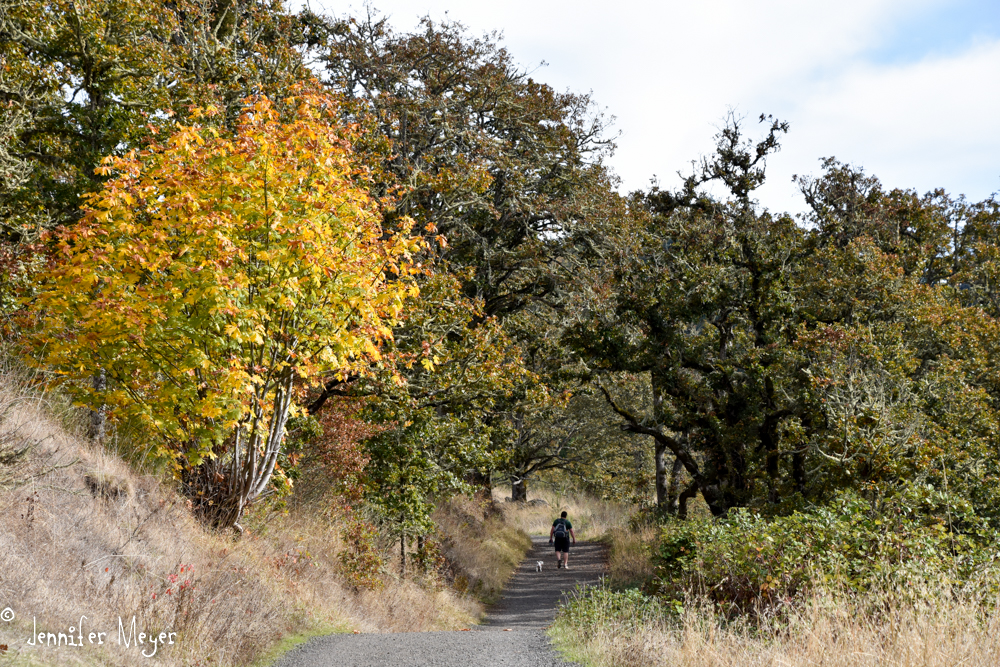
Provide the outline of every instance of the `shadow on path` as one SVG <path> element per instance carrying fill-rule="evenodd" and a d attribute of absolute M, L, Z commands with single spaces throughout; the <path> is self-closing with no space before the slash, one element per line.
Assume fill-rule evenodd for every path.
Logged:
<path fill-rule="evenodd" d="M 567 593 L 571 592 L 579 585 L 596 585 L 606 570 L 606 546 L 600 543 L 580 542 L 570 548 L 569 569 L 556 569 L 555 553 L 545 537 L 532 537 L 533 547 L 505 589 L 501 601 L 490 609 L 481 630 L 544 628 L 551 624 L 555 617 L 559 604 L 567 599 Z M 536 571 L 537 561 L 544 561 L 541 573 Z"/>

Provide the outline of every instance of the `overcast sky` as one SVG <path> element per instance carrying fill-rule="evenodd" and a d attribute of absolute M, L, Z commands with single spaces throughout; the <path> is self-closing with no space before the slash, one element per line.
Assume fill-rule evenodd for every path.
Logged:
<path fill-rule="evenodd" d="M 711 0 L 611 1 L 502 0 L 491 2 L 460 0 L 376 0 L 371 3 L 398 30 L 412 30 L 421 16 L 462 21 L 476 36 L 496 29 L 515 58 L 538 79 L 562 91 L 589 92 L 615 120 L 618 149 L 610 162 L 626 191 L 646 187 L 654 174 L 664 187 L 678 184 L 676 172 L 713 148 L 712 138 L 730 108 L 753 122 L 762 113 L 772 114 L 791 123 L 782 151 L 769 162 L 769 183 L 759 191 L 760 202 L 773 209 L 797 212 L 805 206 L 791 182 L 792 174 L 818 174 L 820 157 L 835 156 L 878 176 L 888 187 L 910 187 L 922 192 L 938 187 L 979 201 L 1000 190 L 1000 0 Z M 363 3 L 309 0 L 312 9 L 341 17 L 363 9 Z"/>

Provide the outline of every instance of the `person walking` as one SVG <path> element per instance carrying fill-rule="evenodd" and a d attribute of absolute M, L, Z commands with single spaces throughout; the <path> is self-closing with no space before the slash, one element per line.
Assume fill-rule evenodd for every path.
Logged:
<path fill-rule="evenodd" d="M 570 541 L 571 537 L 573 545 L 576 541 L 575 534 L 573 530 L 572 523 L 568 520 L 566 511 L 562 511 L 561 516 L 554 521 L 550 533 L 549 543 L 554 545 L 555 550 L 557 557 L 557 568 L 568 568 L 568 560 Z"/>

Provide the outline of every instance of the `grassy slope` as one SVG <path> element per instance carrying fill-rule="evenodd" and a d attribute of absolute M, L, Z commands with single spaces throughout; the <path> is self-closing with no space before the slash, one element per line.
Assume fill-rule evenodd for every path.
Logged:
<path fill-rule="evenodd" d="M 469 627 L 482 612 L 481 600 L 450 587 L 445 579 L 399 580 L 387 564 L 381 591 L 354 590 L 337 573 L 341 525 L 308 507 L 265 517 L 240 541 L 205 530 L 189 513 L 186 502 L 158 477 L 138 474 L 117 457 L 69 433 L 51 414 L 51 406 L 39 397 L 15 391 L 18 383 L 10 373 L 0 373 L 0 431 L 34 447 L 17 466 L 0 466 L 0 484 L 14 476 L 31 481 L 16 488 L 0 488 L 0 513 L 5 525 L 0 534 L 0 608 L 11 607 L 16 619 L 0 625 L 0 643 L 9 647 L 0 653 L 0 663 L 132 665 L 140 661 L 138 648 L 117 645 L 119 616 L 128 624 L 135 615 L 138 630 L 178 632 L 175 645 L 157 650 L 159 665 L 259 665 L 302 638 L 328 631 L 421 631 Z M 524 553 L 526 536 L 499 523 L 486 530 L 495 537 L 480 548 L 482 527 L 462 531 L 445 522 L 445 542 L 465 557 L 452 565 L 452 579 L 487 595 L 494 595 Z M 25 646 L 34 619 L 38 630 L 66 633 L 85 614 L 84 630 L 108 632 L 104 646 L 45 648 Z M 475 525 L 486 517 L 462 501 L 441 513 Z"/>

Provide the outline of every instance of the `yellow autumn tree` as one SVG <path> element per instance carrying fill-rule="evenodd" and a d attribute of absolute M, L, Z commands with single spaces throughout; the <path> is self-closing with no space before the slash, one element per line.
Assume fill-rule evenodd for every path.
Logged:
<path fill-rule="evenodd" d="M 39 359 L 82 404 L 95 408 L 105 405 L 111 420 L 139 419 L 155 436 L 159 453 L 168 456 L 197 507 L 216 526 L 236 526 L 246 507 L 275 488 L 286 422 L 296 411 L 296 394 L 322 376 L 355 372 L 380 361 L 379 348 L 399 318 L 406 294 L 416 295 L 406 260 L 419 242 L 407 236 L 383 233 L 377 204 L 363 187 L 366 171 L 351 152 L 352 130 L 337 122 L 335 101 L 318 93 L 304 93 L 282 102 L 283 114 L 266 98 L 250 99 L 234 133 L 221 133 L 208 125 L 181 127 L 167 141 L 141 153 L 107 159 L 102 168 L 115 176 L 101 192 L 89 196 L 81 224 L 57 232 L 52 240 L 57 258 L 31 304 L 37 320 L 32 339 Z M 98 374 L 107 382 L 90 382 Z"/>

